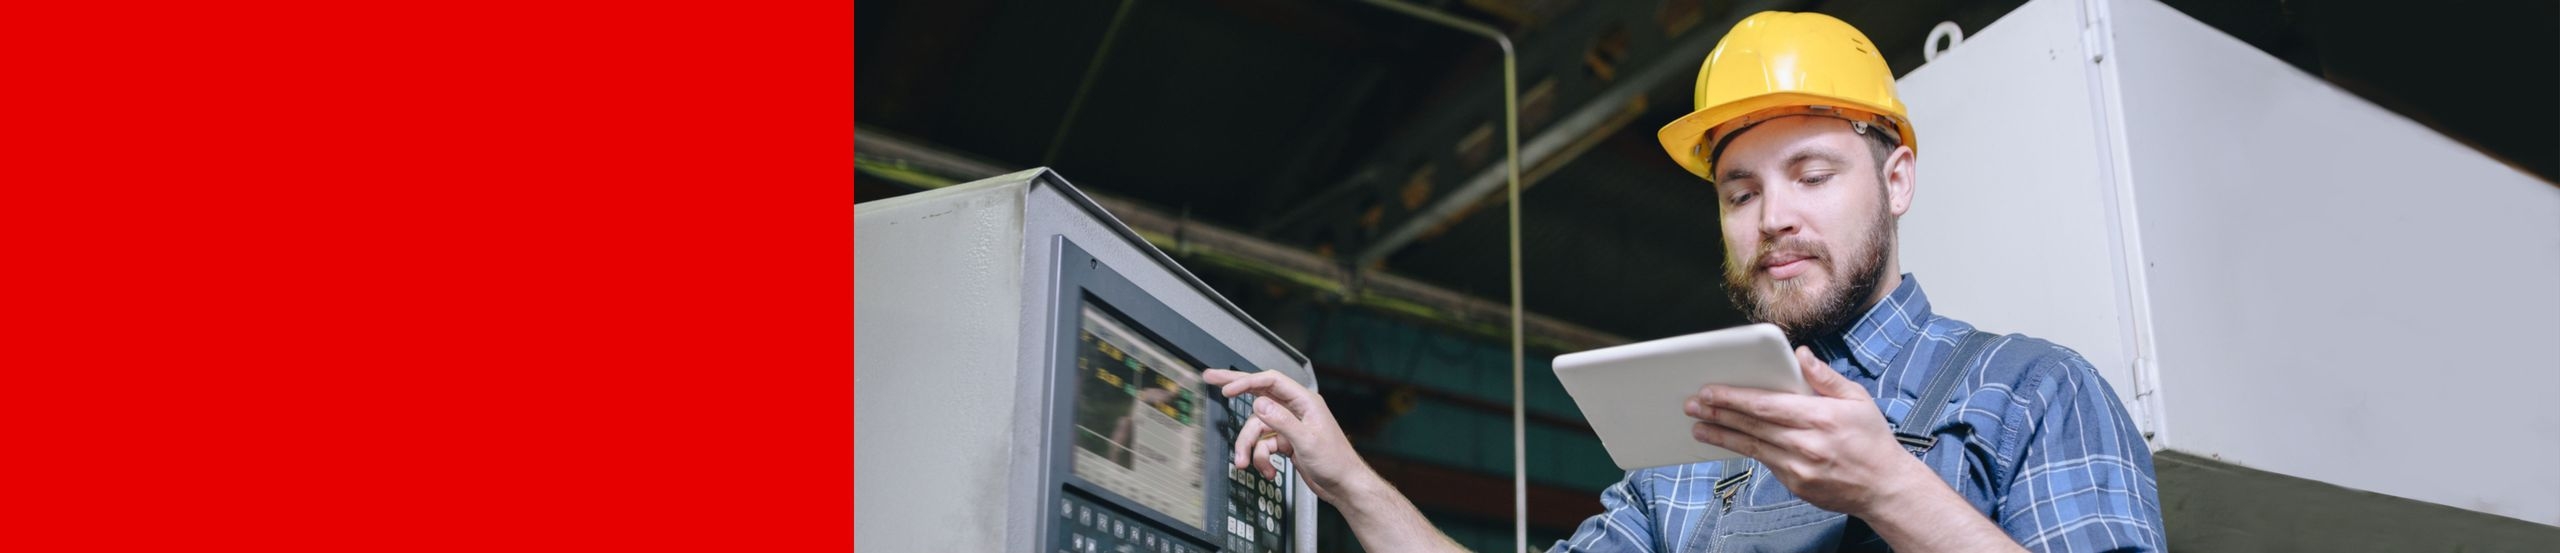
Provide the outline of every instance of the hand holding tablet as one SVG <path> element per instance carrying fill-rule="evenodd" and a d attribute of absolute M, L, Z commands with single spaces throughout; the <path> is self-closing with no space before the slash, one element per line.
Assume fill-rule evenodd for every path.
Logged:
<path fill-rule="evenodd" d="M 1707 384 L 1719 384 L 1802 394 L 1812 393 L 1780 328 L 1765 323 L 1568 354 L 1554 359 L 1554 370 L 1569 395 L 1576 401 L 1616 464 L 1627 470 L 1709 461 L 1742 456 L 1728 450 L 1693 440 L 1690 427 L 1698 421 L 1683 414 L 1681 406 Z"/>

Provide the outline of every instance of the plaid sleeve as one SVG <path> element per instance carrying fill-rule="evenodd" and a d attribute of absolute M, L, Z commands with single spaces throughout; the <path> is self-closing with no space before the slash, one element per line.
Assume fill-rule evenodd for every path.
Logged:
<path fill-rule="evenodd" d="M 2164 550 L 2163 527 L 2150 451 L 2113 391 L 2084 358 L 2058 347 L 2060 355 L 2013 396 L 2012 424 L 2006 451 L 2016 452 L 2017 466 L 2000 507 L 1999 525 L 2030 552 L 2152 552 Z"/>
<path fill-rule="evenodd" d="M 1600 496 L 1604 511 L 1585 520 L 1570 538 L 1558 542 L 1547 551 L 1551 553 L 1607 553 L 1656 552 L 1655 545 L 1651 538 L 1653 523 L 1643 492 L 1638 486 L 1645 471 L 1630 471 L 1627 477 L 1605 489 Z"/>

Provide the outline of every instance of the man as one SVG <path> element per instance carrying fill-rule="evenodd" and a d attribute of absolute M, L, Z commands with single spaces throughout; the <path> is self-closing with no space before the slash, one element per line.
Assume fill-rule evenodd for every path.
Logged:
<path fill-rule="evenodd" d="M 1899 273 L 1896 222 L 1910 207 L 1916 187 L 1915 135 L 1882 58 L 1858 30 L 1825 15 L 1767 12 L 1743 20 L 1706 59 L 1697 85 L 1696 111 L 1663 128 L 1659 137 L 1676 162 L 1715 185 L 1727 256 L 1724 288 L 1748 317 L 1786 330 L 1814 396 L 1707 385 L 1679 408 L 1697 421 L 1691 438 L 1744 454 L 1749 458 L 1633 471 L 1601 495 L 1605 512 L 1588 520 L 1556 551 L 1625 552 L 1892 550 L 1911 551 L 2158 551 L 2164 543 L 2149 451 L 2106 382 L 2076 352 L 2038 339 L 1990 334 L 1935 313 L 1915 277 Z M 1279 374 L 1211 370 L 1203 378 L 1229 395 L 1259 393 L 1234 461 L 1271 474 L 1272 453 L 1286 454 L 1320 498 L 1335 505 L 1370 551 L 1454 551 L 1458 549 L 1356 456 L 1320 398 Z"/>

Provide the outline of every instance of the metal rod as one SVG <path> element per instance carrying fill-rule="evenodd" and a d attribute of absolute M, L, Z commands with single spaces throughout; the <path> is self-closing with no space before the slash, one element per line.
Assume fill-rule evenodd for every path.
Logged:
<path fill-rule="evenodd" d="M 1500 46 L 1503 56 L 1503 84 L 1509 207 L 1509 255 L 1512 406 L 1515 548 L 1520 553 L 1528 552 L 1526 502 L 1527 488 L 1525 460 L 1525 388 L 1524 384 L 1525 350 L 1524 346 L 1520 231 L 1520 143 L 1518 135 L 1518 93 L 1515 50 L 1508 36 L 1498 29 L 1431 9 L 1392 0 L 1364 0 L 1364 2 L 1434 23 L 1491 39 Z"/>
<path fill-rule="evenodd" d="M 1694 76 L 1697 66 L 1724 34 L 1707 31 L 1716 27 L 1703 27 L 1684 36 L 1645 65 L 1518 146 L 1515 157 L 1525 156 L 1525 165 L 1547 165 L 1569 160 L 1578 154 L 1568 146 L 1611 120 L 1627 103 L 1649 93 L 1656 85 L 1678 76 Z M 1492 194 L 1503 181 L 1502 171 L 1486 167 L 1420 213 L 1404 221 L 1365 248 L 1355 258 L 1356 266 L 1372 265 L 1422 237 L 1432 229 L 1470 211 L 1472 207 Z M 1784 1 L 1765 1 L 1737 7 L 1728 19 L 1767 9 L 1779 9 L 1798 4 Z M 1537 176 L 1532 174 L 1521 186 L 1536 184 Z"/>
<path fill-rule="evenodd" d="M 1050 166 L 1054 164 L 1089 92 L 1116 41 L 1116 37 L 1136 0 L 1122 0 L 1112 19 L 1100 44 L 1088 65 L 1058 129 L 1043 155 L 1040 166 Z"/>

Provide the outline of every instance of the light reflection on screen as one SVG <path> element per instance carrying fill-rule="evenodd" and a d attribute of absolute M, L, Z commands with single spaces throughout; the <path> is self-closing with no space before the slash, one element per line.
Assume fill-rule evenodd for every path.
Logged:
<path fill-rule="evenodd" d="M 1087 304 L 1081 311 L 1076 358 L 1080 392 L 1075 405 L 1074 474 L 1191 526 L 1204 529 L 1205 505 L 1202 420 L 1198 402 L 1199 372 L 1168 349 L 1136 332 L 1118 318 Z"/>

